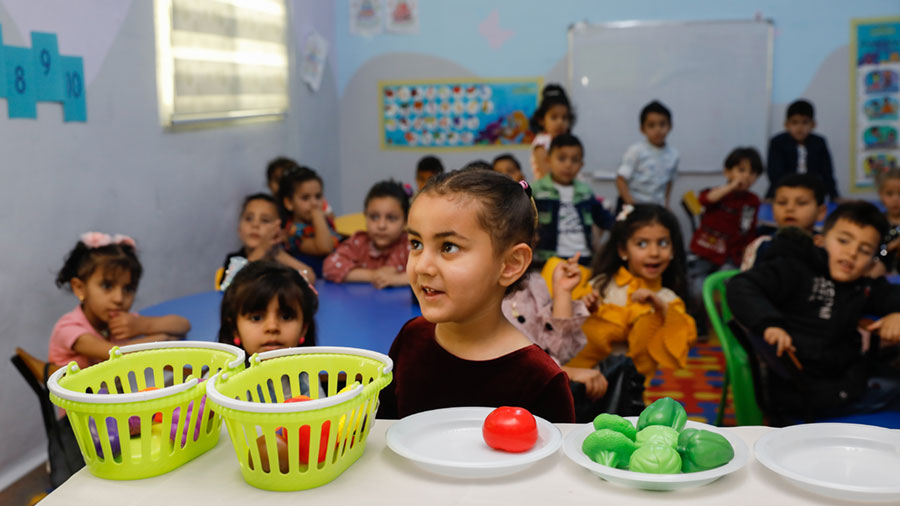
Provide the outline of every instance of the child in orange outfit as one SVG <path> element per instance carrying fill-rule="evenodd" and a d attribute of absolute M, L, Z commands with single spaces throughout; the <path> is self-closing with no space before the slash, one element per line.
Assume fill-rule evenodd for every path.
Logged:
<path fill-rule="evenodd" d="M 566 365 L 573 367 L 591 367 L 611 353 L 616 342 L 627 344 L 627 353 L 648 384 L 659 367 L 675 369 L 685 367 L 689 348 L 697 338 L 694 319 L 686 313 L 685 305 L 680 295 L 685 293 L 685 253 L 678 223 L 671 212 L 658 205 L 645 204 L 633 207 L 625 206 L 617 219 L 606 247 L 596 259 L 592 270 L 595 276 L 591 281 L 592 288 L 601 296 L 598 309 L 589 316 L 582 328 L 587 338 L 587 344 L 581 352 Z"/>

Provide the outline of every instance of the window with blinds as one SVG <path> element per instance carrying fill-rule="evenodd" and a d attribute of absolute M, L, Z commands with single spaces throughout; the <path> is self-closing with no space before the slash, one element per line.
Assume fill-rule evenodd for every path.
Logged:
<path fill-rule="evenodd" d="M 285 0 L 156 0 L 157 79 L 161 122 L 168 126 L 197 122 L 230 120 L 260 117 L 279 117 L 287 111 L 289 98 L 288 89 L 287 15 Z"/>

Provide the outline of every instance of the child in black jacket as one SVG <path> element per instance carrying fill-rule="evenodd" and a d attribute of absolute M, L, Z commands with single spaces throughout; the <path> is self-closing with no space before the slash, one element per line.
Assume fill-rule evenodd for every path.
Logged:
<path fill-rule="evenodd" d="M 839 197 L 830 153 L 825 138 L 812 133 L 816 125 L 813 104 L 803 99 L 794 102 L 788 107 L 784 125 L 786 130 L 770 139 L 767 157 L 767 173 L 770 183 L 766 198 L 773 199 L 776 183 L 786 175 L 796 173 L 807 173 L 816 175 L 820 178 L 830 199 L 833 201 Z"/>
<path fill-rule="evenodd" d="M 824 235 L 817 237 L 818 248 L 808 235 L 791 228 L 778 234 L 764 256 L 752 269 L 734 277 L 727 285 L 727 299 L 735 317 L 754 336 L 761 336 L 765 343 L 774 346 L 777 358 L 786 352 L 795 353 L 799 366 L 785 365 L 786 374 L 771 375 L 764 386 L 769 411 L 783 419 L 811 419 L 855 413 L 900 408 L 900 377 L 873 379 L 873 369 L 863 353 L 862 339 L 856 327 L 863 315 L 887 315 L 869 326 L 869 330 L 878 330 L 883 344 L 896 344 L 900 339 L 900 286 L 892 285 L 882 278 L 872 279 L 865 276 L 874 259 L 887 224 L 883 216 L 873 204 L 859 201 L 842 204 L 827 218 Z"/>

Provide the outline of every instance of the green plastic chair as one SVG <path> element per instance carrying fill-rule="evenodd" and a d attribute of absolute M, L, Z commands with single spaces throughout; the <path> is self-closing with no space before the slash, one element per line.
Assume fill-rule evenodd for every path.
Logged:
<path fill-rule="evenodd" d="M 739 270 L 727 270 L 711 274 L 704 281 L 702 292 L 703 301 L 711 324 L 720 341 L 726 361 L 726 369 L 723 379 L 722 395 L 717 412 L 716 425 L 722 426 L 729 387 L 731 388 L 737 425 L 763 425 L 763 415 L 756 400 L 752 371 L 747 352 L 734 336 L 726 323 L 733 318 L 726 301 L 725 285 L 728 279 L 739 273 Z"/>

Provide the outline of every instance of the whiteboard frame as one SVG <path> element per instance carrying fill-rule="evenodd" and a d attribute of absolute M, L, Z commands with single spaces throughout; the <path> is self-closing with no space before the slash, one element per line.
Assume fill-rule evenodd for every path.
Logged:
<path fill-rule="evenodd" d="M 685 26 L 707 24 L 734 24 L 763 23 L 767 25 L 767 43 L 766 54 L 767 58 L 766 81 L 766 94 L 767 98 L 766 113 L 766 139 L 770 139 L 772 134 L 772 104 L 774 61 L 774 20 L 770 18 L 753 18 L 751 19 L 712 20 L 679 21 L 661 20 L 628 20 L 597 23 L 591 23 L 585 20 L 570 24 L 567 30 L 567 85 L 570 90 L 576 85 L 574 81 L 574 34 L 576 30 L 595 29 L 616 29 L 640 27 L 669 26 Z M 612 172 L 596 171 L 591 175 L 597 180 L 615 180 L 616 175 L 614 168 Z M 679 170 L 679 174 L 694 175 L 704 175 L 715 174 L 715 172 L 695 170 Z"/>

